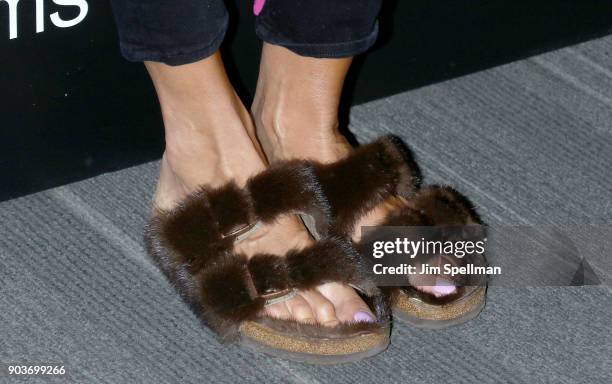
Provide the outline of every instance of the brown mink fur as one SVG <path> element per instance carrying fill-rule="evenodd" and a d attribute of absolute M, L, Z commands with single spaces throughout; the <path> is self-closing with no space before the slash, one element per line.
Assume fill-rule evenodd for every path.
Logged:
<path fill-rule="evenodd" d="M 266 321 L 280 329 L 292 329 L 297 325 L 257 317 L 266 304 L 262 294 L 289 289 L 308 289 L 327 282 L 338 282 L 357 286 L 375 304 L 373 309 L 379 321 L 369 327 L 383 326 L 386 321 L 386 309 L 378 295 L 378 289 L 366 276 L 362 260 L 348 241 L 340 237 L 325 236 L 319 241 L 301 250 L 292 250 L 283 256 L 260 254 L 249 259 L 233 252 L 234 236 L 236 230 L 258 222 L 269 223 L 282 214 L 299 213 L 311 216 L 316 224 L 318 233 L 325 235 L 333 225 L 331 209 L 317 180 L 313 164 L 303 161 L 294 161 L 274 166 L 249 180 L 243 189 L 231 182 L 217 189 L 202 187 L 187 197 L 173 209 L 160 212 L 151 219 L 145 230 L 145 241 L 150 255 L 183 297 L 213 330 L 226 340 L 236 339 L 240 322 L 247 320 Z M 330 329 L 301 325 L 297 328 L 322 337 L 328 335 Z M 343 325 L 339 328 L 339 333 L 362 329 L 356 325 Z"/>

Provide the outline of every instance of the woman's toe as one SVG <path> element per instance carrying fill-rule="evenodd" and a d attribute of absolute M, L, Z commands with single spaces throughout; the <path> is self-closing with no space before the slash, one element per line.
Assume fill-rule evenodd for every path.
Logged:
<path fill-rule="evenodd" d="M 288 309 L 291 314 L 292 318 L 299 322 L 308 323 L 315 323 L 315 317 L 310 305 L 301 295 L 297 295 L 292 299 L 286 302 Z"/>
<path fill-rule="evenodd" d="M 281 302 L 265 307 L 264 314 L 271 317 L 281 319 L 290 319 L 292 316 L 290 311 L 285 302 Z"/>
<path fill-rule="evenodd" d="M 416 290 L 417 289 L 421 291 L 435 296 L 436 297 L 441 297 L 453 294 L 456 292 L 457 288 L 453 283 L 445 279 L 440 278 L 436 278 L 435 285 L 420 286 L 416 286 Z"/>
<path fill-rule="evenodd" d="M 348 286 L 337 283 L 328 283 L 317 288 L 317 290 L 333 304 L 338 319 L 342 322 L 374 322 L 376 319 L 367 305 L 360 297 L 354 289 Z"/>
<path fill-rule="evenodd" d="M 299 293 L 309 304 L 315 316 L 317 323 L 327 326 L 334 326 L 338 325 L 339 321 L 337 317 L 333 303 L 326 298 L 319 292 L 315 290 L 308 290 Z"/>

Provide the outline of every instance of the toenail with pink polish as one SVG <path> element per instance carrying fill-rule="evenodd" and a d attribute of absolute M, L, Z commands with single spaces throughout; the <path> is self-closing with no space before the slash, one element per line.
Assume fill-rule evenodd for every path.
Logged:
<path fill-rule="evenodd" d="M 357 311 L 354 316 L 354 320 L 357 322 L 373 322 L 376 320 L 370 314 L 364 311 Z"/>
<path fill-rule="evenodd" d="M 434 295 L 438 297 L 442 296 L 449 295 L 455 292 L 457 288 L 456 287 L 452 282 L 446 281 L 448 280 L 438 278 L 437 280 L 436 278 L 436 285 L 432 287 L 431 286 Z"/>

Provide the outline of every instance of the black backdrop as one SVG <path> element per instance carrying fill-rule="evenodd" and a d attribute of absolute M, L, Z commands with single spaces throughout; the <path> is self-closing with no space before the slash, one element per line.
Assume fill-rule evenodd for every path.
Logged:
<path fill-rule="evenodd" d="M 73 20 L 82 10 L 75 6 L 58 6 L 51 0 L 39 0 L 44 6 L 45 32 L 36 33 L 36 0 L 17 0 L 18 38 L 9 39 L 9 7 L 5 0 L 0 0 L 0 200 L 17 196 L 158 158 L 162 150 L 162 128 L 154 94 L 142 65 L 124 62 L 119 55 L 109 4 L 104 0 L 80 0 L 88 3 L 88 12 L 83 22 L 68 28 L 57 28 L 48 16 L 56 11 L 63 20 Z M 612 2 L 608 0 L 496 0 L 385 0 L 381 23 L 382 35 L 375 49 L 367 56 L 358 60 L 351 73 L 346 93 L 344 111 L 348 106 L 475 71 L 612 32 Z M 250 0 L 229 1 L 233 24 L 224 48 L 227 64 L 234 82 L 247 103 L 255 84 L 260 43 L 254 35 Z"/>

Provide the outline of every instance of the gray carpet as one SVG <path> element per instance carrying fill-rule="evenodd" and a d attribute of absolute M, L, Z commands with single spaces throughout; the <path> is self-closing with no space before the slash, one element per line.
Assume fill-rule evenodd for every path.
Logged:
<path fill-rule="evenodd" d="M 243 382 L 290 383 L 448 383 L 612 383 L 612 336 L 610 331 L 612 262 L 609 248 L 599 246 L 596 236 L 612 238 L 612 36 L 355 107 L 351 116 L 351 129 L 362 142 L 391 131 L 405 138 L 422 166 L 426 183 L 448 182 L 471 197 L 488 223 L 588 227 L 592 238 L 577 237 L 589 254 L 591 265 L 606 285 L 594 287 L 491 288 L 487 306 L 479 318 L 466 325 L 440 331 L 422 331 L 398 324 L 394 327 L 391 348 L 379 356 L 357 364 L 321 367 L 287 362 L 218 344 L 213 335 L 203 328 L 147 259 L 140 240 L 156 175 L 157 163 L 139 166 L 0 204 L 0 363 L 62 363 L 69 373 L 63 379 L 38 379 L 42 382 L 112 383 L 228 383 Z M 3 375 L 0 382 L 19 381 Z"/>

